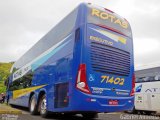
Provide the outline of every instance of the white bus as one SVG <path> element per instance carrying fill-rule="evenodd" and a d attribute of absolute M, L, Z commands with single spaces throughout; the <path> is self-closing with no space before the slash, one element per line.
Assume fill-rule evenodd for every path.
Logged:
<path fill-rule="evenodd" d="M 138 112 L 147 114 L 160 113 L 160 67 L 154 67 L 156 68 L 151 68 L 147 69 L 139 70 L 135 72 L 136 76 L 136 80 L 135 95 L 135 111 Z"/>

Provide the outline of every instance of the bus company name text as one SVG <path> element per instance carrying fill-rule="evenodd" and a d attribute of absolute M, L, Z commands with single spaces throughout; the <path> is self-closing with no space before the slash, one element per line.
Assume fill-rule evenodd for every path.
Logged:
<path fill-rule="evenodd" d="M 103 11 L 98 10 L 93 8 L 91 14 L 93 16 L 95 16 L 99 18 L 104 20 L 108 20 L 112 23 L 120 25 L 121 27 L 127 29 L 128 27 L 128 22 L 126 21 L 124 21 L 120 19 L 115 16 L 110 14 Z"/>
<path fill-rule="evenodd" d="M 13 75 L 13 80 L 15 80 L 21 77 L 25 74 L 30 70 L 30 66 L 29 66 L 22 68 L 16 71 Z"/>
<path fill-rule="evenodd" d="M 149 88 L 144 91 L 146 92 L 151 92 L 149 93 L 155 92 L 160 93 L 160 88 Z"/>

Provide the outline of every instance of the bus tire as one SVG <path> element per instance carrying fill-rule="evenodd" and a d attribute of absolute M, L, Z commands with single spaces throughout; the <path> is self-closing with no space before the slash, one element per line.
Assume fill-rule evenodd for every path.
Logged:
<path fill-rule="evenodd" d="M 156 113 L 157 112 L 151 111 L 145 111 L 146 115 L 155 115 Z"/>
<path fill-rule="evenodd" d="M 38 110 L 36 102 L 36 98 L 35 95 L 32 95 L 32 96 L 29 103 L 29 110 L 32 115 L 34 115 L 38 114 Z"/>
<path fill-rule="evenodd" d="M 91 119 L 98 118 L 98 113 L 82 113 L 82 116 L 86 119 Z"/>
<path fill-rule="evenodd" d="M 131 114 L 135 114 L 136 112 L 136 110 L 134 106 L 133 109 L 125 111 L 125 113 Z"/>
<path fill-rule="evenodd" d="M 17 107 L 16 106 L 12 104 L 8 104 L 13 108 Z"/>
<path fill-rule="evenodd" d="M 48 111 L 47 110 L 47 104 L 46 95 L 45 94 L 40 97 L 39 106 L 40 115 L 44 118 L 47 118 L 48 117 L 50 112 Z"/>
<path fill-rule="evenodd" d="M 66 117 L 71 117 L 76 115 L 76 113 L 64 113 L 63 115 Z"/>

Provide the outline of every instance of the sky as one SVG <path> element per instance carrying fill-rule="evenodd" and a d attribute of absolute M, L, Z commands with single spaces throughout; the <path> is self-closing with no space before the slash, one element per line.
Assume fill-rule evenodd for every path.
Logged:
<path fill-rule="evenodd" d="M 31 0 L 33 1 L 27 0 L 0 0 L 0 62 L 9 62 L 18 60 L 23 54 L 27 51 L 41 38 L 62 19 L 69 13 L 79 4 L 82 2 L 87 2 L 95 4 L 106 8 L 111 10 L 120 15 L 128 20 L 132 28 L 134 47 L 134 59 L 136 68 L 155 65 L 160 65 L 160 0 Z"/>

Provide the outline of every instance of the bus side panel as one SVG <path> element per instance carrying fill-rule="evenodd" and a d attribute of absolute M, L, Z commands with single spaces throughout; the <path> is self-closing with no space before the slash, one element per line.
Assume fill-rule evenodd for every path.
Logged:
<path fill-rule="evenodd" d="M 31 87 L 37 86 L 43 84 L 50 83 L 50 81 L 51 77 L 56 76 L 49 76 L 49 71 L 52 70 L 50 69 L 55 70 L 54 65 L 46 64 L 45 63 L 46 67 L 45 68 L 43 63 L 43 65 L 38 63 L 37 65 L 37 63 L 33 65 L 33 63 L 32 62 L 38 58 L 43 54 L 45 53 L 51 48 L 57 44 L 57 43 L 62 42 L 61 40 L 69 34 L 74 29 L 75 25 L 78 8 L 75 9 L 61 21 L 38 42 L 15 63 L 12 68 L 11 73 L 14 69 L 14 73 L 16 73 L 16 71 L 22 70 L 24 66 L 26 66 L 30 68 L 31 65 L 29 64 L 32 64 L 32 67 L 35 66 L 37 67 L 32 69 L 34 73 L 33 83 Z M 19 98 L 17 98 L 17 100 L 12 100 L 12 103 L 20 105 L 25 106 L 28 104 L 29 98 L 29 94 Z M 53 58 L 52 63 L 53 64 L 60 60 L 60 59 L 64 57 L 65 56 L 61 56 L 61 54 L 53 55 L 57 58 Z M 62 47 L 63 51 L 63 55 L 68 56 L 69 56 L 68 51 L 69 53 L 69 49 L 67 50 Z M 55 89 L 51 87 L 52 88 L 45 88 L 48 89 Z M 41 73 L 39 72 L 42 72 L 42 75 L 40 75 Z M 38 82 L 40 81 L 41 83 L 39 84 Z M 37 95 L 38 93 L 40 91 L 37 91 Z M 18 99 L 20 99 L 21 100 L 19 102 Z M 21 99 L 22 97 L 24 100 Z M 71 46 L 73 46 L 72 43 Z M 74 47 L 69 47 L 72 48 Z M 44 70 L 47 69 L 49 70 Z M 56 74 L 55 71 L 54 73 Z M 13 96 L 12 94 L 11 97 Z M 22 104 L 19 103 L 21 102 Z M 61 61 L 63 61 L 62 59 Z M 11 81 L 13 81 L 12 79 Z M 25 100 L 25 104 L 24 102 Z M 41 70 L 43 71 L 40 71 Z"/>
<path fill-rule="evenodd" d="M 45 90 L 46 88 L 47 98 L 47 109 L 50 111 L 55 111 L 54 105 L 55 95 L 55 86 L 58 84 L 69 83 L 69 82 L 72 78 L 72 74 L 71 76 L 72 70 L 72 64 L 73 54 L 74 38 L 74 34 L 72 33 L 65 38 L 67 38 L 62 44 L 58 46 L 58 48 L 55 52 L 55 54 L 50 57 L 45 63 L 41 65 L 35 70 L 32 83 L 32 86 L 46 85 Z M 49 52 L 48 54 L 50 54 Z"/>
<path fill-rule="evenodd" d="M 64 32 L 60 30 L 58 31 L 64 33 L 62 34 L 71 33 L 70 36 L 66 36 L 66 40 L 60 40 L 59 43 L 63 43 L 54 48 L 51 52 L 46 54 L 47 50 L 43 53 L 41 53 L 38 57 L 34 55 L 36 52 L 40 52 L 37 50 L 45 47 L 45 48 L 47 47 L 42 45 L 50 44 L 55 39 L 58 41 L 53 35 L 52 37 L 54 31 L 48 33 L 41 41 L 41 45 L 39 44 L 35 45 L 32 49 L 32 52 L 27 53 L 23 56 L 28 57 L 25 55 L 35 56 L 33 61 L 32 61 L 26 65 L 28 65 L 27 67 L 31 68 L 31 69 L 33 73 L 33 77 L 31 85 L 29 88 L 44 85 L 46 87 L 39 89 L 31 91 L 36 93 L 37 98 L 39 93 L 42 90 L 46 91 L 47 95 L 47 109 L 50 111 L 65 111 L 70 110 L 72 106 L 71 107 L 70 103 L 72 103 L 72 99 L 69 99 L 69 105 L 68 107 L 55 109 L 54 107 L 55 93 L 55 86 L 60 83 L 69 83 L 69 95 L 72 96 L 72 91 L 74 90 L 75 80 L 77 72 L 78 67 L 81 59 L 80 60 L 81 52 L 81 46 L 82 40 L 79 40 L 79 42 L 77 42 L 76 46 L 74 46 L 75 38 L 75 29 L 79 28 L 81 24 L 85 22 L 84 16 L 83 16 L 85 12 L 84 9 L 80 9 L 86 7 L 85 5 L 81 5 L 72 13 L 74 14 L 69 17 L 69 19 L 64 19 L 67 21 L 73 24 L 72 29 L 74 31 L 66 31 L 66 29 L 65 30 Z M 26 94 L 13 100 L 12 98 L 10 102 L 16 105 L 26 106 L 29 102 L 29 98 L 30 94 Z M 23 59 L 21 59 L 13 66 L 21 70 L 20 66 L 24 65 L 23 61 L 20 61 Z M 62 27 L 69 28 L 66 26 L 70 26 L 70 24 L 64 24 L 59 27 L 64 28 Z M 11 91 L 10 93 L 11 99 L 13 96 L 13 91 Z M 83 35 L 81 35 L 80 39 L 82 39 Z M 47 48 L 49 51 L 52 47 L 51 48 Z M 84 28 L 80 28 L 82 32 L 82 30 Z M 65 36 L 61 36 L 60 39 L 63 37 Z M 58 24 L 56 28 L 58 29 Z M 47 57 L 47 61 L 45 61 L 46 59 Z M 74 68 L 73 72 L 72 68 Z M 73 20 L 73 22 L 70 21 Z M 56 33 L 59 34 L 58 32 Z M 21 99 L 23 98 L 24 100 Z M 24 103 L 25 100 L 25 105 Z"/>
<path fill-rule="evenodd" d="M 54 88 L 55 84 L 60 83 L 64 83 L 69 82 L 72 78 L 71 73 L 72 75 L 72 64 L 73 54 L 74 38 L 74 34 L 72 33 L 73 34 L 69 34 L 60 45 L 48 53 L 45 53 L 45 54 L 41 56 L 39 60 L 30 66 L 35 66 L 38 68 L 34 70 L 32 69 L 33 78 L 31 84 L 30 88 L 34 88 L 35 87 L 44 85 L 44 87 L 40 89 L 36 89 L 29 92 L 33 92 L 35 93 L 37 98 L 40 91 L 44 90 L 46 94 L 47 93 L 48 110 L 53 111 L 54 107 Z M 9 91 L 8 93 L 10 97 L 10 104 L 11 104 L 28 107 L 30 93 L 28 92 L 24 95 L 20 95 L 20 97 L 16 97 L 15 99 L 11 99 L 13 98 L 13 91 Z M 52 55 L 48 58 L 47 59 L 47 61 L 42 64 L 39 61 L 46 59 L 46 55 L 48 57 L 50 55 Z M 23 91 L 29 88 L 25 88 L 23 89 L 19 89 L 19 91 Z"/>
<path fill-rule="evenodd" d="M 148 82 L 136 83 L 136 87 L 135 100 L 135 109 L 138 110 L 154 111 L 157 111 L 159 114 L 160 110 L 160 101 L 159 103 L 160 99 L 160 82 L 158 81 L 154 81 L 152 82 Z"/>
<path fill-rule="evenodd" d="M 149 96 L 151 98 L 151 102 L 152 110 L 155 111 L 156 110 L 159 114 L 160 112 L 160 93 L 154 93 Z"/>
<path fill-rule="evenodd" d="M 54 108 L 56 107 L 55 105 L 53 109 L 53 107 L 49 106 L 49 108 L 51 111 L 58 112 L 68 112 L 74 110 L 75 103 L 76 101 L 72 98 L 77 97 L 75 93 L 75 86 L 77 74 L 79 65 L 82 61 L 81 60 L 83 46 L 82 45 L 84 41 L 85 24 L 84 24 L 86 19 L 85 19 L 86 17 L 84 13 L 86 13 L 86 9 L 87 10 L 85 5 L 81 4 L 79 7 L 76 20 L 75 29 L 71 32 L 75 33 L 73 37 L 73 42 L 74 42 L 72 47 L 73 52 L 72 56 L 69 57 L 68 64 L 71 67 L 67 67 L 72 69 L 67 71 L 70 71 L 68 77 L 62 76 L 57 76 L 57 79 L 61 79 L 58 81 L 56 81 L 54 86 L 55 86 L 54 90 L 56 90 L 56 86 L 60 83 L 62 83 L 62 87 L 67 81 L 69 81 L 69 93 L 67 95 L 69 102 L 68 107 L 61 107 Z M 58 71 L 63 71 L 66 65 L 60 66 Z M 54 91 L 55 95 L 54 97 L 56 97 L 56 91 Z M 68 79 L 66 82 L 66 78 L 68 78 Z M 66 52 L 65 50 L 64 48 L 64 52 Z M 57 68 L 59 66 L 58 64 Z M 63 81 L 65 82 L 60 82 Z M 56 100 L 58 99 L 53 99 Z M 50 101 L 52 101 L 51 99 Z"/>

